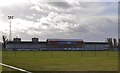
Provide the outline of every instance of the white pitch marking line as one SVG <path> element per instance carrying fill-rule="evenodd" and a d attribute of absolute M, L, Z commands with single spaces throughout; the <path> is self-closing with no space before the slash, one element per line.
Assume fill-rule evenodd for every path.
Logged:
<path fill-rule="evenodd" d="M 16 67 L 8 65 L 1 63 L 0 64 L 0 65 L 8 67 L 14 69 L 24 72 L 29 73 L 33 73 L 28 71 L 27 71 Z"/>

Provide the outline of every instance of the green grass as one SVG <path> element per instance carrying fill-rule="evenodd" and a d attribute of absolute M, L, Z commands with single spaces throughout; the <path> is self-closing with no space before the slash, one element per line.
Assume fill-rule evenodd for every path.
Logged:
<path fill-rule="evenodd" d="M 0 72 L 2 72 L 2 66 L 0 66 Z"/>
<path fill-rule="evenodd" d="M 77 51 L 52 51 L 54 52 L 48 51 L 15 51 L 17 52 L 13 51 L 3 51 L 3 63 L 17 67 L 30 71 L 117 71 L 118 69 L 118 52 L 116 51 L 108 51 L 110 52 L 104 51 L 83 51 L 85 52 Z M 3 67 L 3 71 L 6 71 L 6 68 Z"/>

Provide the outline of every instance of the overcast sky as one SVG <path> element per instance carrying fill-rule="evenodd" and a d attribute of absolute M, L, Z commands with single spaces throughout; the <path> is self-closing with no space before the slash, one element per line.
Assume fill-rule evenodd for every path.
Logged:
<path fill-rule="evenodd" d="M 75 0 L 67 0 L 61 1 L 63 0 L 55 1 L 47 1 L 43 2 L 39 0 L 0 0 L 0 36 L 4 35 L 8 37 L 9 39 L 9 21 L 7 17 L 9 15 L 13 15 L 14 17 L 14 19 L 12 21 L 12 38 L 15 37 L 21 37 L 23 41 L 24 40 L 31 40 L 32 37 L 38 37 L 40 41 L 41 40 L 45 40 L 48 38 L 55 38 L 82 39 L 85 41 L 105 41 L 105 38 L 111 37 L 113 38 L 117 38 L 118 36 L 118 6 L 117 2 L 120 0 L 105 0 L 107 1 L 101 0 Z M 2 41 L 2 38 L 0 38 L 0 41 Z"/>

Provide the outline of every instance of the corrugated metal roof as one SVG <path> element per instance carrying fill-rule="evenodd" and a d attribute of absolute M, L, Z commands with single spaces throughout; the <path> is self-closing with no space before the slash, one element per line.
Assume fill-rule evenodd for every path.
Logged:
<path fill-rule="evenodd" d="M 110 44 L 107 42 L 85 42 L 85 44 Z"/>
<path fill-rule="evenodd" d="M 6 43 L 20 43 L 20 44 L 24 43 L 22 44 L 27 43 L 25 44 L 30 43 L 34 43 L 31 41 L 23 41 L 19 42 L 9 41 Z M 36 42 L 39 43 L 47 43 L 44 41 L 40 41 L 42 42 Z M 35 42 L 35 44 L 36 44 L 36 43 Z"/>
<path fill-rule="evenodd" d="M 47 41 L 84 41 L 81 39 L 47 39 Z"/>

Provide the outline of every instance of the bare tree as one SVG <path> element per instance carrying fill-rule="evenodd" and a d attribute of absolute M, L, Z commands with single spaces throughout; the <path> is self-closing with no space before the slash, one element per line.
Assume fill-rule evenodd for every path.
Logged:
<path fill-rule="evenodd" d="M 120 47 L 120 38 L 118 38 L 118 50 Z"/>
<path fill-rule="evenodd" d="M 117 48 L 117 39 L 114 38 L 113 40 L 114 42 L 114 48 Z"/>
<path fill-rule="evenodd" d="M 107 42 L 109 43 L 109 50 L 113 50 L 113 43 L 112 38 L 107 38 Z"/>
<path fill-rule="evenodd" d="M 8 40 L 6 36 L 3 35 L 2 37 L 3 39 L 3 48 L 6 48 L 6 44 Z"/>

